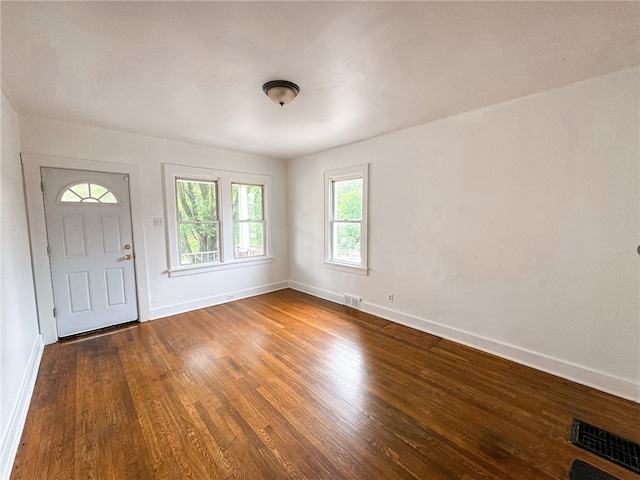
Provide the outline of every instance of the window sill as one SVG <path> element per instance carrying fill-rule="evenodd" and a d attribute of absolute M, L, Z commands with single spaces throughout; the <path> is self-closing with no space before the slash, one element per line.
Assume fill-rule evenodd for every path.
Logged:
<path fill-rule="evenodd" d="M 258 257 L 260 258 L 240 259 L 236 259 L 224 262 L 215 263 L 211 263 L 203 265 L 193 266 L 183 266 L 174 268 L 168 270 L 169 277 L 176 277 L 199 274 L 244 267 L 266 264 L 274 262 L 274 257 Z"/>
<path fill-rule="evenodd" d="M 368 274 L 368 268 L 366 267 L 359 266 L 342 263 L 333 262 L 325 261 L 325 267 L 335 270 L 367 276 Z"/>

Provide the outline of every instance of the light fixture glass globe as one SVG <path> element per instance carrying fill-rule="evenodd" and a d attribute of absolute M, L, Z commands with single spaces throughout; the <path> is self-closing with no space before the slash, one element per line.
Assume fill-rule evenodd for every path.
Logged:
<path fill-rule="evenodd" d="M 296 97 L 300 90 L 298 86 L 291 82 L 283 80 L 276 80 L 265 83 L 263 86 L 263 90 L 268 97 L 274 102 L 282 106 L 288 104 Z"/>
<path fill-rule="evenodd" d="M 267 94 L 270 99 L 276 103 L 280 104 L 281 106 L 289 103 L 297 96 L 294 91 L 286 87 L 273 87 L 268 90 Z"/>

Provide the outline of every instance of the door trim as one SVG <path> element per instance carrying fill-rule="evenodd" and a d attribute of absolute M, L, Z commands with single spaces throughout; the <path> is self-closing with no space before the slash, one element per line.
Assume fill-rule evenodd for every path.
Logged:
<path fill-rule="evenodd" d="M 40 187 L 41 177 L 40 168 L 44 167 L 94 171 L 129 175 L 130 203 L 133 240 L 136 247 L 134 262 L 139 319 L 141 323 L 149 319 L 149 295 L 144 234 L 145 223 L 141 215 L 142 199 L 140 187 L 140 169 L 138 165 L 59 157 L 23 153 L 22 156 L 32 260 L 40 331 L 46 344 L 56 343 L 59 339 L 55 317 L 53 316 L 54 302 L 51 271 L 47 249 L 47 244 L 44 201 Z"/>

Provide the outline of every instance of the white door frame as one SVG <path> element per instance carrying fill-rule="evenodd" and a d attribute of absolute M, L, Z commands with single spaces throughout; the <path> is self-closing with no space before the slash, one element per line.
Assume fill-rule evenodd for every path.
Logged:
<path fill-rule="evenodd" d="M 41 188 L 41 167 L 61 168 L 125 174 L 129 174 L 129 181 L 133 240 L 137 250 L 134 259 L 139 318 L 141 322 L 149 320 L 149 300 L 143 220 L 140 209 L 141 205 L 140 179 L 139 166 L 130 164 L 102 162 L 89 160 L 30 154 L 22 154 L 32 260 L 40 331 L 47 345 L 58 341 L 57 325 L 53 314 L 54 302 L 51 271 L 47 249 L 47 239 L 44 204 Z"/>

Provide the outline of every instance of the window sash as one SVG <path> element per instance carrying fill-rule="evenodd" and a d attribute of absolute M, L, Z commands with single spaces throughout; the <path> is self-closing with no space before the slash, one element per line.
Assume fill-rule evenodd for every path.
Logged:
<path fill-rule="evenodd" d="M 332 180 L 332 190 L 333 204 L 331 213 L 333 221 L 361 221 L 362 217 L 363 201 L 362 190 L 364 183 L 362 176 L 355 176 L 357 177 L 342 179 L 344 178 Z M 360 180 L 360 194 L 359 198 L 360 202 L 360 215 L 351 217 L 340 217 L 339 207 L 340 203 L 339 198 L 338 185 L 343 183 L 356 181 L 354 180 Z M 342 200 L 346 202 L 346 199 Z"/>
<path fill-rule="evenodd" d="M 265 221 L 238 221 L 234 223 L 234 258 L 258 257 L 266 255 L 265 246 Z M 252 232 L 250 232 L 251 225 L 260 225 L 260 242 L 255 244 L 252 241 Z M 236 236 L 239 239 L 245 241 L 236 242 Z"/>
<path fill-rule="evenodd" d="M 179 266 L 208 263 L 216 263 L 221 261 L 220 248 L 220 221 L 214 221 L 206 222 L 202 221 L 194 222 L 182 221 L 177 222 L 177 227 L 178 243 L 177 241 Z M 215 239 L 213 249 L 208 248 L 204 250 L 201 249 L 196 252 L 190 251 L 186 252 L 182 250 L 183 242 L 183 226 L 188 226 L 190 225 L 210 225 L 214 227 L 214 232 Z"/>
<path fill-rule="evenodd" d="M 234 223 L 236 222 L 249 221 L 264 221 L 264 185 L 260 184 L 250 184 L 246 183 L 232 182 L 232 211 Z M 260 203 L 259 216 L 252 218 L 250 213 L 248 213 L 248 203 L 246 206 L 247 210 L 246 217 L 240 214 L 244 212 L 238 212 L 237 210 L 240 206 L 240 192 L 237 193 L 238 197 L 237 199 L 237 203 L 233 203 L 233 192 L 234 188 L 238 188 L 240 191 L 240 187 L 258 187 L 260 194 Z"/>
<path fill-rule="evenodd" d="M 362 265 L 362 251 L 361 247 L 362 241 L 362 221 L 352 221 L 336 220 L 331 222 L 331 261 L 360 266 Z M 358 234 L 357 243 L 354 245 L 349 245 L 347 240 L 347 245 L 340 245 L 339 232 L 341 226 L 348 226 L 353 225 L 358 227 Z M 348 240 L 348 238 L 343 237 L 343 239 Z"/>
<path fill-rule="evenodd" d="M 177 222 L 215 222 L 219 221 L 219 197 L 218 180 L 205 180 L 177 177 L 175 180 L 175 186 L 176 218 Z M 181 219 L 180 204 L 179 194 L 180 188 L 180 183 L 189 183 L 208 184 L 213 186 L 213 191 L 214 205 L 212 211 L 210 212 L 211 218 L 202 219 L 194 218 Z"/>

